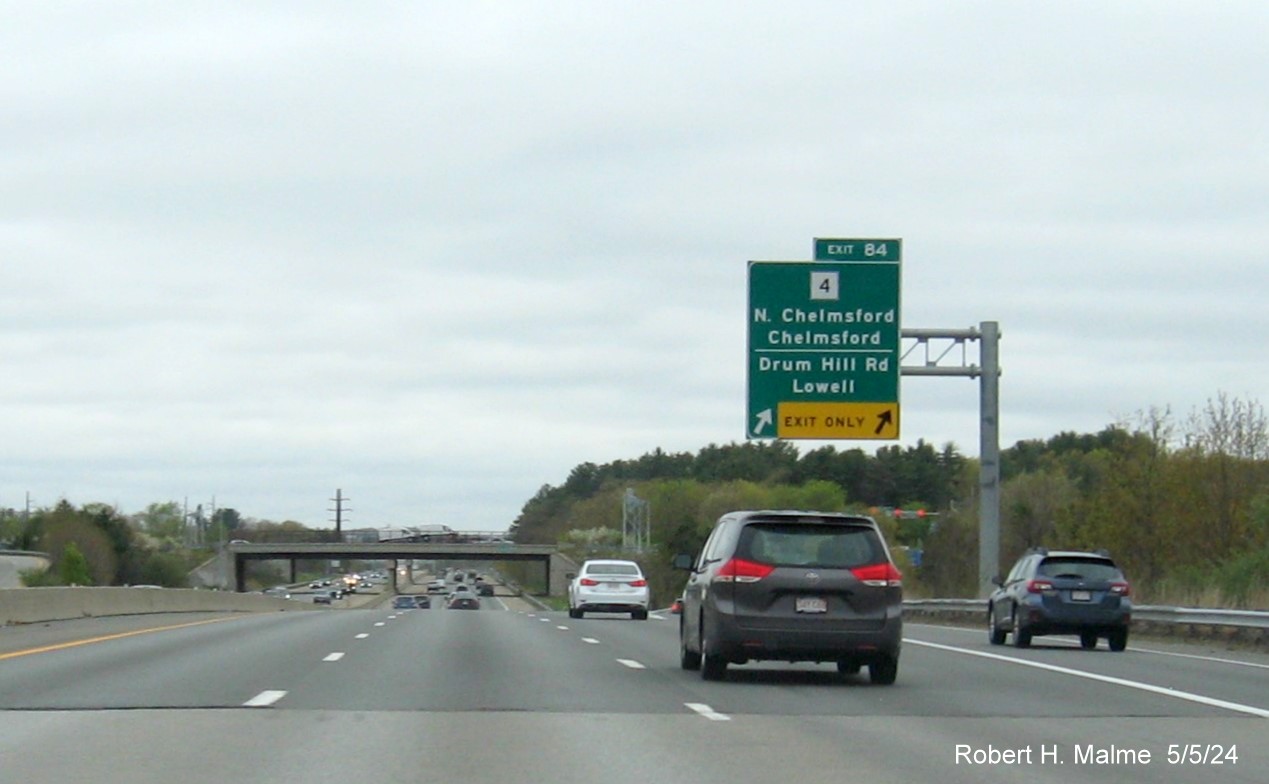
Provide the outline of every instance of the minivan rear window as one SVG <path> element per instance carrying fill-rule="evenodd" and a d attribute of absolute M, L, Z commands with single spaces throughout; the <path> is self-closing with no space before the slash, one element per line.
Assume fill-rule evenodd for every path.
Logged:
<path fill-rule="evenodd" d="M 852 525 L 769 523 L 754 523 L 744 527 L 737 546 L 736 556 L 742 559 L 775 566 L 834 568 L 855 568 L 861 566 L 887 562 L 885 551 L 877 533 L 869 527 Z"/>

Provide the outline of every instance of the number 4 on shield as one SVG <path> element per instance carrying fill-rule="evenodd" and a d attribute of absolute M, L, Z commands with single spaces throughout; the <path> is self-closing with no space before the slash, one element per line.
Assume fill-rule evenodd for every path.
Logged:
<path fill-rule="evenodd" d="M 811 271 L 810 276 L 811 287 L 810 294 L 810 300 L 839 300 L 839 271 Z"/>

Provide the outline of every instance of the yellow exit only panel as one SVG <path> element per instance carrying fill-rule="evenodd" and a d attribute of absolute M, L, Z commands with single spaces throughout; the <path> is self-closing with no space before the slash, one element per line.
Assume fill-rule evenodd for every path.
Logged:
<path fill-rule="evenodd" d="M 777 408 L 776 425 L 776 437 L 786 439 L 865 439 L 872 440 L 895 439 L 899 438 L 899 405 L 894 403 L 828 402 L 779 402 Z"/>

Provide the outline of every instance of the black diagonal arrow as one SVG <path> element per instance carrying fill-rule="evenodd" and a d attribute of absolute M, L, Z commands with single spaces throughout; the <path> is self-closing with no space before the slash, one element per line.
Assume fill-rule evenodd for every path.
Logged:
<path fill-rule="evenodd" d="M 877 416 L 879 421 L 874 431 L 874 434 L 878 435 L 882 433 L 884 429 L 892 423 L 893 419 L 893 415 L 891 410 L 887 410 Z"/>

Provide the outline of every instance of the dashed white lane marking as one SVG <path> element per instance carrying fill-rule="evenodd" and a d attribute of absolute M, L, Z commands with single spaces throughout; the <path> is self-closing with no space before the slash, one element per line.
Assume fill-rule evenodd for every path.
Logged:
<path fill-rule="evenodd" d="M 539 618 L 540 621 L 546 623 L 550 623 L 552 619 L 546 618 Z"/>
<path fill-rule="evenodd" d="M 360 633 L 355 636 L 355 639 L 365 639 L 369 637 L 369 633 Z"/>
<path fill-rule="evenodd" d="M 344 657 L 346 653 L 340 652 L 334 652 L 324 657 L 323 661 L 327 662 L 331 662 L 338 661 Z"/>
<path fill-rule="evenodd" d="M 594 638 L 588 637 L 581 638 L 584 643 L 591 644 L 599 644 L 599 640 Z"/>
<path fill-rule="evenodd" d="M 558 625 L 555 627 L 559 630 L 565 630 L 565 631 L 569 630 L 569 627 L 565 625 Z"/>
<path fill-rule="evenodd" d="M 952 646 L 910 639 L 905 637 L 902 642 L 909 644 L 984 658 L 1060 673 L 1139 690 L 1206 705 L 1269 719 L 1269 710 L 1153 685 L 1039 662 Z"/>
<path fill-rule="evenodd" d="M 385 622 L 377 622 L 373 624 L 376 627 L 382 627 L 386 625 Z"/>
<path fill-rule="evenodd" d="M 281 690 L 267 690 L 260 693 L 243 704 L 244 707 L 267 707 L 272 705 L 285 696 L 288 692 Z"/>
<path fill-rule="evenodd" d="M 729 721 L 731 717 L 727 715 L 716 712 L 708 704 L 694 703 L 684 703 L 686 707 L 704 717 L 713 721 Z"/>
<path fill-rule="evenodd" d="M 644 665 L 636 660 L 626 659 L 619 659 L 616 660 L 623 665 L 631 669 L 637 669 L 635 670 L 646 669 Z"/>

